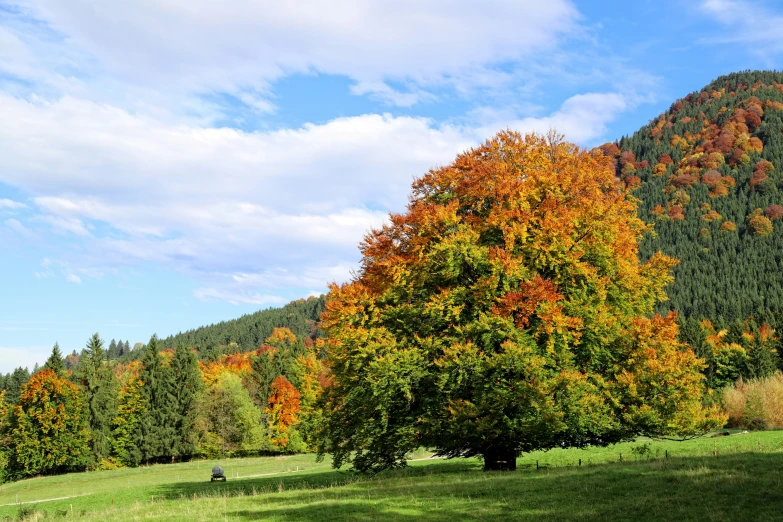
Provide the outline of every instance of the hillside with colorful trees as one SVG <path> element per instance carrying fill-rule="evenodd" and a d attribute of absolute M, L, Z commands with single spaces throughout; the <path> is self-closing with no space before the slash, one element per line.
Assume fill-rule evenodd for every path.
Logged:
<path fill-rule="evenodd" d="M 633 135 L 599 148 L 614 161 L 616 173 L 639 201 L 639 216 L 654 228 L 640 245 L 640 256 L 644 261 L 660 251 L 679 260 L 673 272 L 676 279 L 666 290 L 670 300 L 658 304 L 657 311 L 678 310 L 682 328 L 681 339 L 690 344 L 708 361 L 707 373 L 713 386 L 721 386 L 729 376 L 721 374 L 727 356 L 732 362 L 731 377 L 751 377 L 768 375 L 779 365 L 777 333 L 783 328 L 783 153 L 783 72 L 746 71 L 720 77 L 700 91 L 685 96 Z"/>
<path fill-rule="evenodd" d="M 5 390 L 0 395 L 0 481 L 75 470 L 133 467 L 146 463 L 184 461 L 192 458 L 311 452 L 316 420 L 321 416 L 316 404 L 331 377 L 322 362 L 323 341 L 298 338 L 289 328 L 276 328 L 255 350 L 218 355 L 214 360 L 198 360 L 196 351 L 180 343 L 175 349 L 164 349 L 154 336 L 143 349 L 138 359 L 126 362 L 108 360 L 104 344 L 97 334 L 90 338 L 77 367 L 73 370 L 66 369 L 65 360 L 56 345 L 49 360 L 20 386 L 18 396 L 9 397 Z"/>

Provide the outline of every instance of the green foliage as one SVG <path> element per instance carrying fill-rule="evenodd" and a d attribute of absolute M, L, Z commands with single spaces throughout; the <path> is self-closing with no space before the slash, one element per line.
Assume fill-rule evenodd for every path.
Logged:
<path fill-rule="evenodd" d="M 109 456 L 112 451 L 111 434 L 113 421 L 117 405 L 117 392 L 115 379 L 112 370 L 107 363 L 106 352 L 103 348 L 103 342 L 97 332 L 89 339 L 79 366 L 77 377 L 79 383 L 83 391 L 87 406 L 91 431 L 91 447 L 95 464 Z"/>
<path fill-rule="evenodd" d="M 171 366 L 172 397 L 174 404 L 174 417 L 172 421 L 173 431 L 172 456 L 182 458 L 191 456 L 195 453 L 194 438 L 194 427 L 197 410 L 197 399 L 202 387 L 202 382 L 196 355 L 182 344 L 178 344 Z"/>
<path fill-rule="evenodd" d="M 223 372 L 218 377 L 214 384 L 206 389 L 205 395 L 201 400 L 196 424 L 196 428 L 199 438 L 199 447 L 206 457 L 223 457 L 239 451 L 250 451 L 264 449 L 271 449 L 261 423 L 262 414 L 258 407 L 254 404 L 239 377 L 229 372 Z"/>
<path fill-rule="evenodd" d="M 406 453 L 424 445 L 446 456 L 483 456 L 487 469 L 513 469 L 518 454 L 539 449 L 612 443 L 644 433 L 658 436 L 699 432 L 722 421 L 701 409 L 702 383 L 700 364 L 691 351 L 677 343 L 674 316 L 649 318 L 668 278 L 672 260 L 660 255 L 640 264 L 635 247 L 646 229 L 636 215 L 635 203 L 616 187 L 612 165 L 598 154 L 585 152 L 556 138 L 503 132 L 444 168 L 433 170 L 415 182 L 406 214 L 392 216 L 388 225 L 369 233 L 362 244 L 362 271 L 349 283 L 331 288 L 323 323 L 329 337 L 328 362 L 336 381 L 327 391 L 326 421 L 318 453 L 331 453 L 336 468 L 347 462 L 364 472 L 404 465 Z"/>
<path fill-rule="evenodd" d="M 135 442 L 141 451 L 142 461 L 147 462 L 157 461 L 173 456 L 174 427 L 172 423 L 176 406 L 174 402 L 171 370 L 164 365 L 158 350 L 157 339 L 153 336 L 144 350 L 142 361 L 142 369 L 139 377 L 143 384 L 142 389 L 142 398 L 146 406 L 141 417 L 139 428 L 135 433 L 137 438 Z"/>
<path fill-rule="evenodd" d="M 120 389 L 117 404 L 117 411 L 112 424 L 112 438 L 113 456 L 123 465 L 133 467 L 138 466 L 141 462 L 143 457 L 139 443 L 141 439 L 141 421 L 147 414 L 147 407 L 146 398 L 143 392 L 143 383 L 137 378 L 131 377 L 125 385 Z"/>
<path fill-rule="evenodd" d="M 214 360 L 224 352 L 223 348 L 234 342 L 243 351 L 255 350 L 272 334 L 275 328 L 289 328 L 300 340 L 309 337 L 314 339 L 320 335 L 317 325 L 325 305 L 325 298 L 322 296 L 294 301 L 280 308 L 272 308 L 243 316 L 237 319 L 195 329 L 166 338 L 158 342 L 162 348 L 174 348 L 181 343 L 187 346 L 196 348 L 203 357 Z"/>
<path fill-rule="evenodd" d="M 26 368 L 19 367 L 6 377 L 3 389 L 6 391 L 6 402 L 12 405 L 17 404 L 19 400 L 21 389 L 25 383 L 27 383 L 31 376 L 29 372 Z"/>
<path fill-rule="evenodd" d="M 681 260 L 674 270 L 675 282 L 666 290 L 670 301 L 659 303 L 656 311 L 678 310 L 683 318 L 709 319 L 719 328 L 753 317 L 759 324 L 768 323 L 776 330 L 783 328 L 783 259 L 778 255 L 783 249 L 783 226 L 760 214 L 760 209 L 783 203 L 783 134 L 783 90 L 783 73 L 775 71 L 744 71 L 719 78 L 702 89 L 687 96 L 669 110 L 629 137 L 618 141 L 621 150 L 633 152 L 637 163 L 647 161 L 651 166 L 635 170 L 643 183 L 632 194 L 639 199 L 639 217 L 655 225 L 656 234 L 646 237 L 640 246 L 640 256 L 644 261 L 659 251 Z M 664 219 L 654 211 L 657 205 L 665 208 L 670 204 L 672 184 L 678 174 L 687 171 L 702 181 L 677 190 L 686 192 L 689 198 L 681 220 Z M 705 159 L 709 151 L 725 146 L 720 132 L 731 129 L 735 132 L 714 165 Z M 746 118 L 739 111 L 748 112 L 750 105 L 763 108 L 759 126 L 754 126 L 749 119 L 742 126 L 737 123 Z M 655 173 L 659 158 L 669 155 L 674 161 L 664 176 Z M 705 223 L 700 207 L 706 203 L 723 219 Z M 754 137 L 764 146 L 761 150 L 743 144 Z M 687 145 L 673 145 L 672 139 L 690 135 Z M 762 184 L 751 185 L 754 179 L 765 179 Z M 714 179 L 734 179 L 734 184 Z M 721 185 L 725 195 L 719 196 Z M 621 174 L 619 162 L 616 171 Z"/>
<path fill-rule="evenodd" d="M 66 371 L 64 359 L 57 343 L 55 343 L 50 356 L 44 365 L 44 369 L 49 369 L 53 370 L 56 374 L 60 376 L 64 376 Z"/>
<path fill-rule="evenodd" d="M 9 429 L 10 419 L 9 415 L 10 409 L 5 400 L 6 393 L 3 389 L 0 393 L 0 484 L 9 479 L 10 471 L 9 467 L 12 450 Z"/>

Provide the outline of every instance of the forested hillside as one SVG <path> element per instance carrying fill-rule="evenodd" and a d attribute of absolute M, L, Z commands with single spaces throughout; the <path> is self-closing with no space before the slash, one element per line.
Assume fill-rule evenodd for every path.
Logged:
<path fill-rule="evenodd" d="M 287 328 L 300 338 L 309 337 L 314 340 L 318 335 L 318 321 L 325 304 L 325 296 L 296 300 L 280 308 L 272 308 L 245 315 L 240 318 L 194 329 L 162 339 L 159 343 L 165 348 L 174 348 L 180 343 L 195 348 L 201 353 L 235 343 L 242 352 L 256 349 L 270 336 L 275 328 Z"/>
<path fill-rule="evenodd" d="M 751 317 L 780 327 L 783 305 L 783 187 L 783 72 L 741 72 L 719 78 L 701 90 L 675 102 L 669 110 L 631 136 L 618 141 L 619 148 L 605 145 L 604 151 L 616 156 L 618 176 L 635 189 L 632 194 L 640 200 L 639 210 L 641 218 L 655 225 L 655 235 L 646 239 L 641 246 L 640 255 L 646 259 L 659 250 L 681 260 L 675 271 L 675 282 L 668 290 L 670 301 L 661 305 L 661 309 L 675 309 L 687 317 L 708 318 L 725 325 Z"/>

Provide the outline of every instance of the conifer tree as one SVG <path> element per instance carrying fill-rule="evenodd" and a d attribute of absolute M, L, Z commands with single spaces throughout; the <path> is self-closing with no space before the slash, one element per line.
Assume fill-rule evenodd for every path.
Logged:
<path fill-rule="evenodd" d="M 142 397 L 148 407 L 141 418 L 137 432 L 137 444 L 141 449 L 142 459 L 146 462 L 156 461 L 173 454 L 172 449 L 173 429 L 171 425 L 173 404 L 174 400 L 171 393 L 172 388 L 170 380 L 171 373 L 169 368 L 165 367 L 158 351 L 158 344 L 157 339 L 154 335 L 146 347 L 142 357 L 142 370 L 139 377 L 143 383 L 142 392 Z"/>
<path fill-rule="evenodd" d="M 30 380 L 30 374 L 27 368 L 18 367 L 6 378 L 6 403 L 13 405 L 18 403 L 22 386 Z"/>
<path fill-rule="evenodd" d="M 110 342 L 107 353 L 107 359 L 110 360 L 116 359 L 118 356 L 118 345 L 117 343 L 113 338 Z"/>
<path fill-rule="evenodd" d="M 88 410 L 89 422 L 92 433 L 91 450 L 97 464 L 111 454 L 111 435 L 113 418 L 116 411 L 117 397 L 116 383 L 113 372 L 106 362 L 106 352 L 103 348 L 103 341 L 96 332 L 88 341 L 79 368 L 79 382 L 83 390 Z"/>
<path fill-rule="evenodd" d="M 173 421 L 174 437 L 172 443 L 172 457 L 189 457 L 196 451 L 193 442 L 193 429 L 196 413 L 197 399 L 202 383 L 196 356 L 191 350 L 180 343 L 176 349 L 172 363 L 171 376 L 172 394 L 175 408 Z"/>
<path fill-rule="evenodd" d="M 66 370 L 65 366 L 65 362 L 59 347 L 58 343 L 55 343 L 50 356 L 44 365 L 44 369 L 50 369 L 54 371 L 58 376 L 63 376 Z"/>

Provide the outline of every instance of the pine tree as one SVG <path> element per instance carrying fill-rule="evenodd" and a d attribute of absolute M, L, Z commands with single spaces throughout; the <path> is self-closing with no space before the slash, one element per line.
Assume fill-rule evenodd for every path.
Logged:
<path fill-rule="evenodd" d="M 174 435 L 172 446 L 172 457 L 190 457 L 196 451 L 193 442 L 193 428 L 195 421 L 197 399 L 202 383 L 196 356 L 191 350 L 180 343 L 176 349 L 172 363 L 171 374 L 172 393 L 175 407 L 173 423 Z"/>
<path fill-rule="evenodd" d="M 18 403 L 22 386 L 27 383 L 31 376 L 27 368 L 18 367 L 6 378 L 6 403 L 13 405 Z"/>
<path fill-rule="evenodd" d="M 44 369 L 50 369 L 54 371 L 58 376 L 63 376 L 66 370 L 65 366 L 65 362 L 59 347 L 58 343 L 55 343 L 50 356 L 44 365 Z"/>
<path fill-rule="evenodd" d="M 173 454 L 172 449 L 172 443 L 174 430 L 171 424 L 174 399 L 172 395 L 171 374 L 170 369 L 164 366 L 158 348 L 157 338 L 153 336 L 145 349 L 142 358 L 142 370 L 139 377 L 143 383 L 142 396 L 148 407 L 142 416 L 136 435 L 136 443 L 141 449 L 142 460 L 146 462 L 156 461 Z"/>
<path fill-rule="evenodd" d="M 111 440 L 112 422 L 116 411 L 117 399 L 117 393 L 116 384 L 113 372 L 106 362 L 106 352 L 103 348 L 103 341 L 96 332 L 88 341 L 79 369 L 78 379 L 84 392 L 86 402 L 88 408 L 89 422 L 92 433 L 91 450 L 96 463 L 108 457 L 111 453 Z"/>
<path fill-rule="evenodd" d="M 113 360 L 117 358 L 119 354 L 118 351 L 118 347 L 117 343 L 113 338 L 110 342 L 107 353 L 107 359 L 109 360 Z"/>

